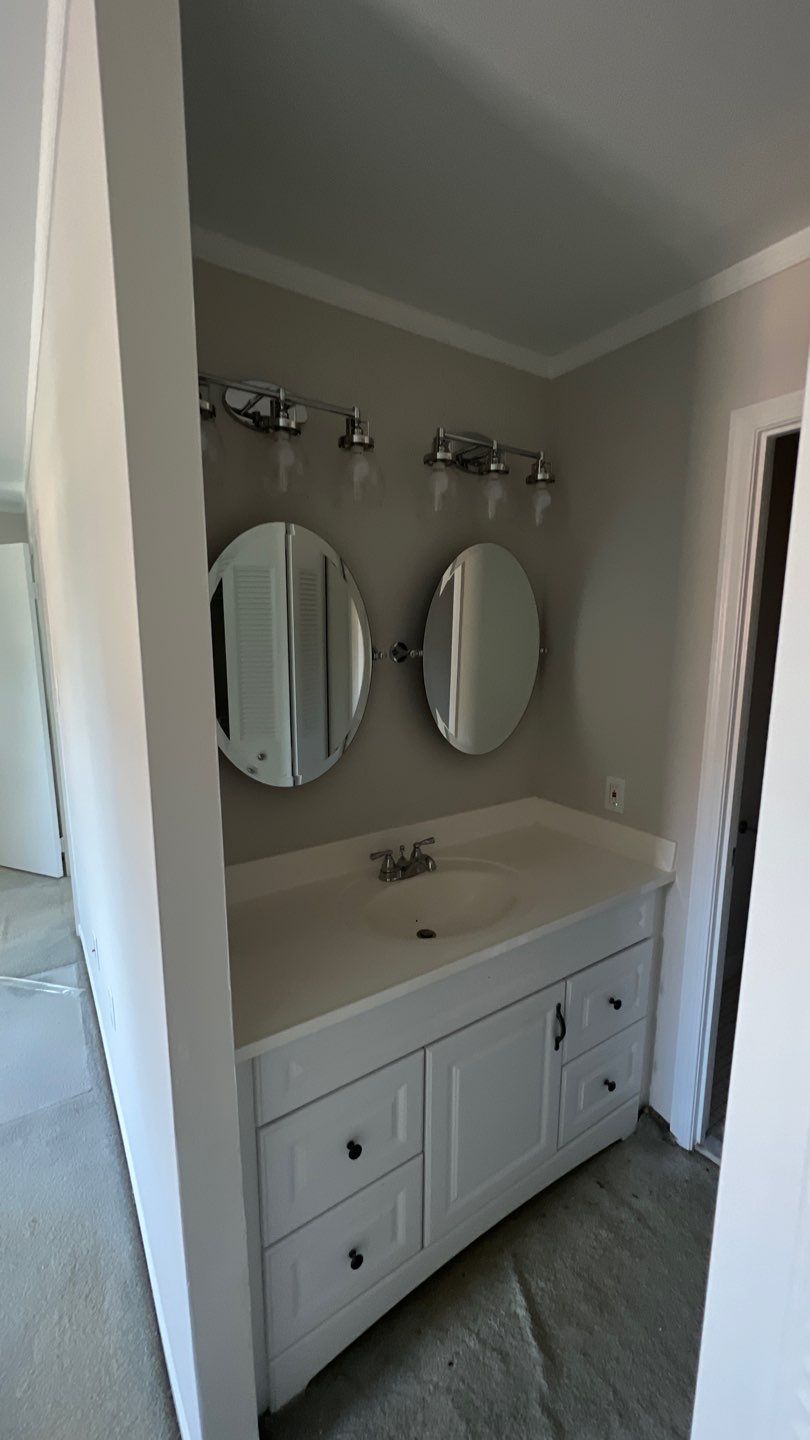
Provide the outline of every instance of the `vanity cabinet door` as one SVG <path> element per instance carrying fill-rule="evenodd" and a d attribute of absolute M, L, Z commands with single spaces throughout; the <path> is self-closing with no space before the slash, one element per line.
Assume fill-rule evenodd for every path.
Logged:
<path fill-rule="evenodd" d="M 564 986 L 562 982 L 447 1037 L 426 1050 L 426 1244 L 438 1239 L 548 1160 L 556 1150 L 560 1093 L 562 1049 L 554 1046 L 560 1035 L 556 1008 L 564 1003 Z"/>

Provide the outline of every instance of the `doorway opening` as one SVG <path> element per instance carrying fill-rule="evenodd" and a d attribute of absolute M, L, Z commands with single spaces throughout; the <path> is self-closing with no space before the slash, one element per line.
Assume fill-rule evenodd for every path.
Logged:
<path fill-rule="evenodd" d="M 698 1139 L 702 1151 L 719 1163 L 721 1157 L 743 963 L 780 621 L 799 441 L 799 429 L 769 437 L 765 448 L 762 499 L 753 587 L 747 661 L 741 673 L 740 724 L 733 779 L 729 828 L 731 841 L 721 887 L 716 976 L 706 1055 L 705 1091 Z"/>

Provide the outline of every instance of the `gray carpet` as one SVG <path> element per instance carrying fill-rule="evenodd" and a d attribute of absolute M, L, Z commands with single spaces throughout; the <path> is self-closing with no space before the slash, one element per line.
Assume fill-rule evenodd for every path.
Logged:
<path fill-rule="evenodd" d="M 73 913 L 70 883 L 67 879 L 56 880 L 0 868 L 0 974 L 28 977 L 75 961 L 79 952 L 73 925 Z"/>
<path fill-rule="evenodd" d="M 0 870 L 0 975 L 31 977 L 63 965 L 78 966 L 90 1088 L 65 1100 L 0 1126 L 0 1432 L 4 1440 L 177 1440 L 178 1432 L 168 1385 L 126 1167 L 81 954 L 73 932 L 70 884 Z M 7 1047 L 15 1037 L 4 1034 L 0 1043 Z"/>
<path fill-rule="evenodd" d="M 686 1440 L 689 1434 L 701 1319 L 718 1172 L 708 1161 L 675 1148 L 651 1118 L 643 1118 L 636 1134 L 565 1177 L 456 1258 L 317 1376 L 304 1394 L 274 1417 L 264 1417 L 264 1435 L 276 1440 L 480 1440 Z"/>

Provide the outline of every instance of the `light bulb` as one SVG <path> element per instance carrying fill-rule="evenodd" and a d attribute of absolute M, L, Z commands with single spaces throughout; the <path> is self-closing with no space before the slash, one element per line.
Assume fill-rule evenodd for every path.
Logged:
<path fill-rule="evenodd" d="M 368 482 L 371 472 L 371 467 L 367 459 L 362 455 L 353 456 L 351 468 L 351 478 L 353 498 L 356 503 L 360 503 L 363 498 L 364 489 Z"/>
<path fill-rule="evenodd" d="M 484 483 L 483 489 L 487 508 L 487 517 L 490 522 L 495 519 L 497 508 L 505 499 L 505 490 L 502 480 L 497 476 L 490 476 Z"/>
<path fill-rule="evenodd" d="M 371 457 L 370 448 L 364 452 L 341 447 L 347 451 L 343 469 L 344 479 L 337 496 L 338 505 L 342 503 L 342 495 L 348 496 L 350 503 L 367 507 L 379 505 L 382 501 L 384 489 L 384 478 L 380 465 Z"/>
<path fill-rule="evenodd" d="M 534 520 L 535 525 L 539 527 L 543 521 L 544 515 L 551 503 L 551 496 L 548 485 L 538 483 L 532 497 L 533 504 Z"/>
<path fill-rule="evenodd" d="M 434 513 L 439 513 L 444 507 L 449 496 L 450 484 L 450 476 L 446 466 L 442 463 L 435 463 L 431 470 L 431 484 Z"/>
<path fill-rule="evenodd" d="M 304 466 L 293 441 L 281 430 L 270 442 L 270 454 L 267 481 L 270 489 L 278 494 L 287 494 L 293 481 L 303 474 Z"/>

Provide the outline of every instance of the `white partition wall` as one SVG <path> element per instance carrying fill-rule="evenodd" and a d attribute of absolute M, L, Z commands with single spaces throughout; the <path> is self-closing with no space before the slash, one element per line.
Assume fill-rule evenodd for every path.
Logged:
<path fill-rule="evenodd" d="M 30 515 L 38 558 L 59 721 L 77 912 L 98 1008 L 180 1424 L 185 1440 L 252 1440 L 256 1425 L 231 1023 L 198 427 L 178 15 L 174 0 L 68 0 L 30 473 Z M 51 36 L 58 35 L 60 5 L 51 2 Z"/>
<path fill-rule="evenodd" d="M 798 460 L 751 899 L 693 1425 L 692 1439 L 801 1440 L 810 1433 L 810 951 L 807 892 L 810 869 L 810 667 L 808 663 L 808 620 L 810 616 L 810 389 L 808 385 Z"/>

